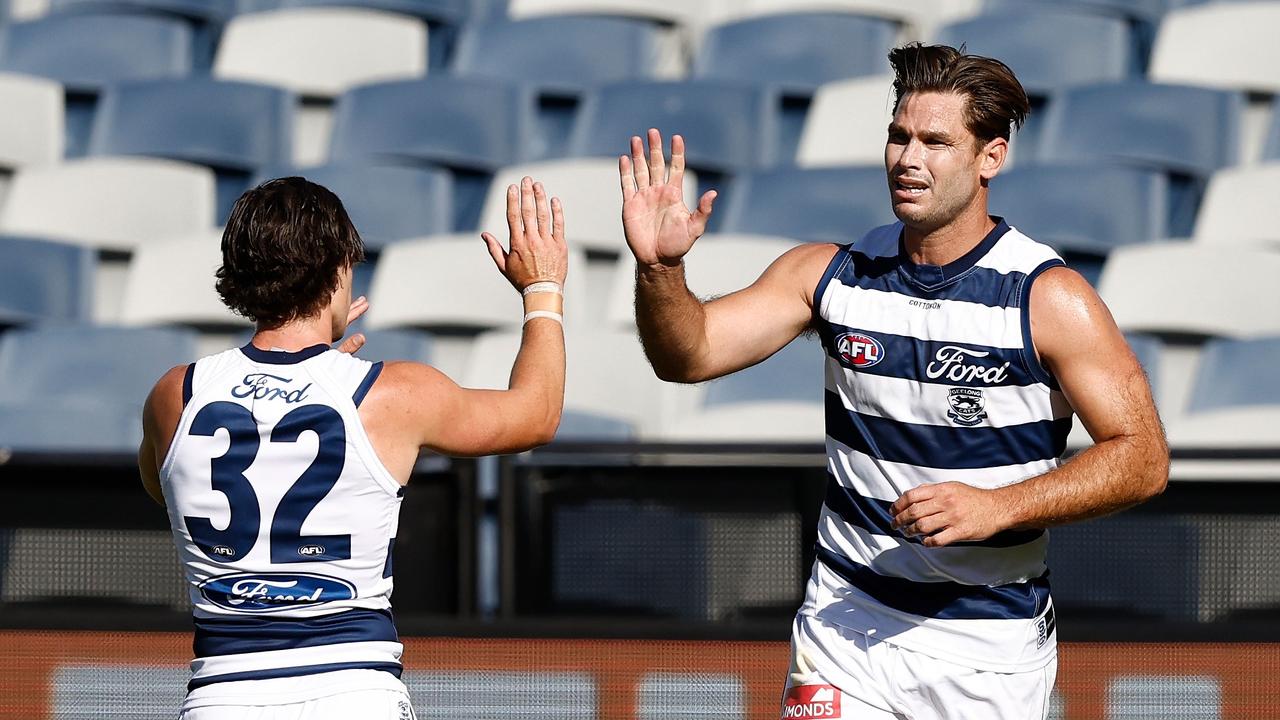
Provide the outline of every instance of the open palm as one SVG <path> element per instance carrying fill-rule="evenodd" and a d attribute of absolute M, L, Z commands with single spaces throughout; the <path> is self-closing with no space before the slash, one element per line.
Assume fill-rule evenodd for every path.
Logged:
<path fill-rule="evenodd" d="M 649 157 L 645 159 L 643 143 L 639 137 L 631 138 L 631 156 L 620 156 L 619 167 L 623 198 L 623 225 L 627 242 L 638 263 L 650 265 L 678 263 L 704 231 L 717 193 L 710 191 L 703 195 L 696 210 L 691 212 L 685 203 L 683 185 L 685 162 L 683 137 L 676 135 L 672 138 L 672 156 L 669 174 L 663 153 L 661 136 L 658 130 L 648 130 Z"/>

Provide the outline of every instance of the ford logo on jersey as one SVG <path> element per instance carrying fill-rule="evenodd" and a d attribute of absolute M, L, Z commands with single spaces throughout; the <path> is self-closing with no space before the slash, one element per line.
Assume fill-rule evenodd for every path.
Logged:
<path fill-rule="evenodd" d="M 849 332 L 839 336 L 836 340 L 836 349 L 843 363 L 853 368 L 863 368 L 873 366 L 881 362 L 884 356 L 884 349 L 880 342 L 866 334 Z"/>
<path fill-rule="evenodd" d="M 217 606 L 238 612 L 256 613 L 316 605 L 355 597 L 355 587 L 342 579 L 307 573 L 241 573 L 212 578 L 201 584 L 199 589 L 204 598 Z"/>

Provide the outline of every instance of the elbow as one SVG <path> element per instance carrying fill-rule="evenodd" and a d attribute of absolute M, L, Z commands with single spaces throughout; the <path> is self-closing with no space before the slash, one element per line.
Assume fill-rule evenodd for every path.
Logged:
<path fill-rule="evenodd" d="M 1161 436 L 1156 438 L 1148 452 L 1150 460 L 1148 464 L 1149 471 L 1145 480 L 1143 501 L 1149 500 L 1162 494 L 1167 488 L 1170 470 L 1170 453 L 1168 445 L 1164 438 Z"/>

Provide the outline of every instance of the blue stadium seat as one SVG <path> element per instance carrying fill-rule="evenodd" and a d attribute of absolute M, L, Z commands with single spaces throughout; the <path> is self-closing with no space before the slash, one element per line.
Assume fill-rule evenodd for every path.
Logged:
<path fill-rule="evenodd" d="M 466 0 L 268 0 L 274 3 L 271 7 L 312 7 L 333 6 L 365 8 L 415 16 L 432 23 L 459 25 L 470 16 L 472 6 L 477 3 Z"/>
<path fill-rule="evenodd" d="M 682 134 L 686 141 L 688 165 L 696 170 L 719 173 L 771 166 L 779 160 L 777 136 L 778 95 L 776 91 L 748 84 L 706 80 L 679 82 L 636 82 L 605 85 L 588 94 L 579 115 L 578 124 L 570 141 L 570 153 L 577 156 L 617 156 L 628 151 L 629 137 L 637 135 L 643 136 L 648 128 L 659 128 L 666 139 L 675 134 Z"/>
<path fill-rule="evenodd" d="M 262 166 L 288 164 L 292 159 L 292 141 L 295 98 L 291 93 L 269 86 L 204 78 L 160 80 L 118 84 L 103 93 L 92 131 L 89 152 L 96 155 L 144 155 L 164 157 L 207 165 L 217 171 L 218 218 L 226 218 L 235 199 L 246 189 L 250 176 Z"/>
<path fill-rule="evenodd" d="M 0 326 L 42 321 L 89 322 L 91 313 L 92 293 L 96 255 L 90 248 L 42 240 L 0 235 Z"/>
<path fill-rule="evenodd" d="M 37 452 L 96 451 L 135 452 L 140 435 L 140 409 L 153 384 L 171 367 L 196 360 L 196 333 L 188 330 L 89 326 L 82 325 L 12 330 L 0 337 L 0 370 L 9 381 L 0 386 L 0 447 Z"/>
<path fill-rule="evenodd" d="M 991 182 L 989 205 L 993 214 L 1005 217 L 1012 225 L 1032 238 L 1061 250 L 1102 257 L 1119 245 L 1156 241 L 1168 236 L 1168 179 L 1164 174 L 1152 170 L 1120 166 L 1098 165 L 1019 165 L 1002 173 Z"/>
<path fill-rule="evenodd" d="M 289 175 L 300 175 L 333 191 L 340 199 L 368 248 L 376 250 L 391 242 L 428 235 L 447 233 L 453 231 L 453 179 L 448 172 L 439 168 L 342 164 L 303 168 L 268 168 L 255 179 L 255 184 L 271 178 Z"/>
<path fill-rule="evenodd" d="M 491 79 L 436 77 L 419 80 L 373 84 L 353 89 L 337 99 L 330 158 L 335 162 L 382 160 L 434 163 L 475 171 L 491 172 L 503 166 L 537 159 L 543 144 L 537 129 L 537 98 L 532 88 Z"/>
<path fill-rule="evenodd" d="M 577 96 L 588 87 L 614 81 L 655 77 L 655 63 L 659 54 L 660 30 L 654 23 L 624 18 L 587 16 L 558 16 L 471 24 L 466 28 L 459 41 L 450 66 L 459 75 L 499 78 L 526 82 L 550 93 Z M 556 43 L 547 42 L 548 37 L 556 37 Z"/>
<path fill-rule="evenodd" d="M 429 334 L 417 331 L 404 329 L 384 329 L 382 330 L 359 330 L 366 336 L 366 344 L 357 352 L 357 356 L 372 362 L 402 360 L 424 363 L 431 363 L 432 338 Z"/>
<path fill-rule="evenodd" d="M 1263 160 L 1280 160 L 1280 95 L 1272 102 L 1271 109 L 1271 122 L 1264 145 L 1263 156 Z"/>
<path fill-rule="evenodd" d="M 1060 87 L 1081 84 L 1123 80 L 1138 74 L 1141 66 L 1130 26 L 1122 18 L 1063 10 L 1050 7 L 1037 8 L 1034 3 L 942 26 L 934 41 L 955 47 L 966 46 L 967 52 L 997 58 L 1013 69 L 1028 95 L 1042 99 Z"/>
<path fill-rule="evenodd" d="M 694 63 L 693 75 L 698 78 L 775 84 L 807 96 L 820 84 L 850 77 L 883 73 L 887 66 L 885 57 L 897 37 L 899 26 L 893 21 L 849 13 L 827 12 L 798 12 L 754 17 L 713 27 L 705 35 Z"/>
<path fill-rule="evenodd" d="M 237 12 L 237 0 L 50 0 L 50 9 L 58 13 L 78 10 L 95 11 L 113 11 L 146 12 L 158 14 L 176 15 L 204 22 L 219 23 L 225 21 Z"/>
<path fill-rule="evenodd" d="M 1280 406 L 1280 383 L 1259 381 L 1271 376 L 1280 362 L 1280 337 L 1263 337 L 1250 339 L 1214 339 L 1206 343 L 1201 355 L 1187 410 L 1192 413 L 1223 408 L 1256 405 Z"/>
<path fill-rule="evenodd" d="M 78 157 L 85 153 L 94 117 L 97 93 L 107 84 L 129 80 L 187 76 L 195 67 L 196 42 L 193 29 L 183 20 L 171 17 L 76 13 L 52 16 L 0 26 L 0 70 L 49 77 L 62 83 L 67 91 L 65 111 L 65 157 Z"/>
<path fill-rule="evenodd" d="M 823 400 L 823 365 L 825 354 L 817 338 L 801 336 L 759 364 L 708 383 L 703 401 L 705 408 L 741 403 L 782 402 L 796 402 L 821 404 Z"/>
<path fill-rule="evenodd" d="M 103 94 L 91 139 L 90 153 L 100 155 L 146 155 L 166 157 L 239 171 L 253 171 L 268 165 L 287 164 L 291 160 L 294 96 L 270 86 L 205 78 L 124 83 L 113 87 Z"/>
<path fill-rule="evenodd" d="M 1241 93 L 1207 88 L 1135 81 L 1089 85 L 1065 89 L 1053 99 L 1045 122 L 1043 158 L 1074 161 L 1094 159 L 1117 160 L 1203 178 L 1237 161 L 1241 119 L 1245 100 Z"/>
<path fill-rule="evenodd" d="M 739 174 L 726 194 L 719 231 L 784 236 L 806 241 L 845 243 L 856 240 L 869 229 L 896 221 L 889 199 L 885 169 L 881 167 L 861 166 L 806 169 L 789 167 Z"/>
<path fill-rule="evenodd" d="M 1148 22 L 1155 22 L 1170 8 L 1183 2 L 1183 0 L 987 0 L 988 8 L 999 10 L 1012 7 L 1023 8 L 1036 5 L 1058 8 L 1066 8 L 1103 14 Z"/>

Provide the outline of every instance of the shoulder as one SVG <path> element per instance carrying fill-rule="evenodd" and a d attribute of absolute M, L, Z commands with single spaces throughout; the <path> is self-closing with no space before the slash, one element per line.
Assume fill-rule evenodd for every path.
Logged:
<path fill-rule="evenodd" d="M 185 404 L 185 393 L 184 388 L 191 365 L 185 364 L 171 368 L 157 382 L 146 400 L 144 408 L 144 422 L 154 429 L 176 425 Z"/>
<path fill-rule="evenodd" d="M 458 386 L 446 374 L 429 365 L 408 361 L 385 361 L 381 370 L 369 393 L 381 402 L 395 402 L 402 399 L 420 398 L 422 392 L 445 391 Z"/>
<path fill-rule="evenodd" d="M 1030 292 L 1030 312 L 1035 344 L 1042 353 L 1053 354 L 1053 349 L 1067 344 L 1077 346 L 1113 329 L 1115 324 L 1108 309 L 1091 285 L 1077 272 L 1064 266 L 1055 266 L 1044 271 L 1035 279 Z"/>

